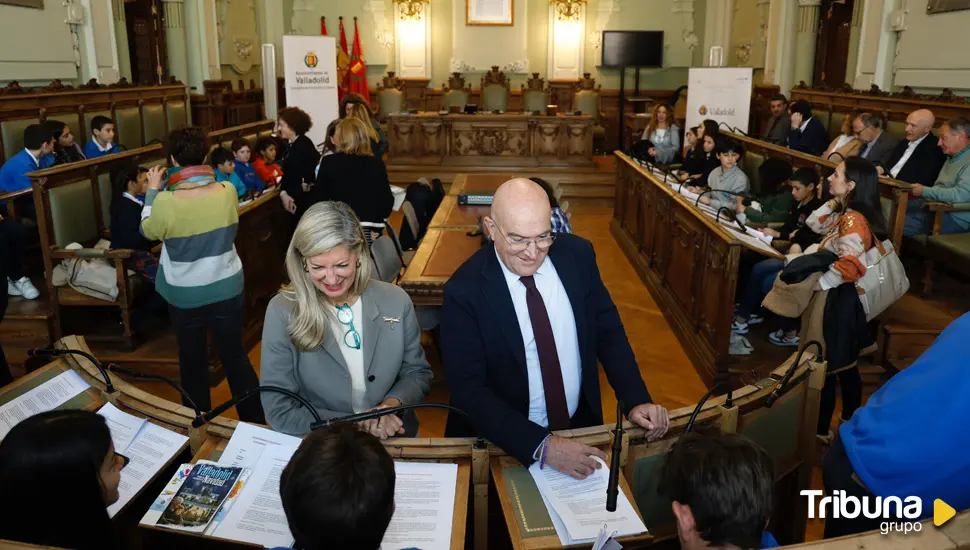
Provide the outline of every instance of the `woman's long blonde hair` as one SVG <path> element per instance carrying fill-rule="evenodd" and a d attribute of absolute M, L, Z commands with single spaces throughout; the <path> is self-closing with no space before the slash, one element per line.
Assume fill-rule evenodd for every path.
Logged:
<path fill-rule="evenodd" d="M 306 266 L 307 259 L 326 253 L 341 245 L 357 256 L 358 263 L 354 280 L 349 290 L 351 296 L 361 296 L 369 284 L 373 268 L 371 257 L 358 218 L 346 203 L 326 201 L 315 204 L 308 209 L 299 222 L 287 250 L 286 259 L 286 268 L 290 283 L 284 286 L 280 293 L 295 304 L 295 313 L 288 327 L 289 337 L 301 351 L 312 351 L 323 344 L 327 327 L 337 320 L 327 297 L 314 286 Z"/>
<path fill-rule="evenodd" d="M 359 120 L 364 123 L 368 138 L 375 141 L 378 141 L 379 137 L 373 125 L 369 108 L 363 103 L 348 103 L 346 106 L 346 112 L 347 118 L 353 118 Z"/>
<path fill-rule="evenodd" d="M 355 118 L 349 117 L 339 121 L 335 129 L 333 139 L 335 151 L 352 155 L 369 156 L 373 156 L 371 141 L 366 129 L 371 128 L 362 121 Z"/>

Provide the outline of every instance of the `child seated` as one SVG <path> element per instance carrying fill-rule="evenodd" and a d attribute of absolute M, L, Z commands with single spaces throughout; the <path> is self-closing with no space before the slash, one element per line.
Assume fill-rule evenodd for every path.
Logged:
<path fill-rule="evenodd" d="M 716 140 L 716 147 L 717 155 L 720 165 L 711 172 L 708 178 L 708 186 L 712 191 L 709 195 L 701 196 L 699 201 L 718 209 L 723 207 L 735 212 L 741 198 L 737 195 L 749 193 L 750 185 L 747 175 L 741 170 L 738 164 L 744 153 L 742 144 L 721 134 Z"/>
<path fill-rule="evenodd" d="M 251 156 L 251 148 L 249 143 L 246 139 L 240 138 L 233 141 L 231 145 L 232 152 L 235 159 L 234 164 L 236 174 L 246 187 L 248 191 L 257 192 L 261 192 L 265 187 L 250 162 Z"/>
<path fill-rule="evenodd" d="M 689 155 L 685 155 L 685 161 L 682 171 L 678 173 L 678 178 L 682 181 L 689 181 L 693 184 L 687 188 L 692 192 L 699 193 L 706 187 L 710 173 L 720 165 L 715 152 L 715 137 L 705 134 L 699 141 L 700 145 L 696 145 Z"/>
<path fill-rule="evenodd" d="M 129 249 L 135 252 L 130 267 L 147 279 L 154 281 L 158 266 L 158 259 L 150 250 L 158 243 L 145 238 L 140 231 L 140 225 L 145 195 L 147 191 L 147 168 L 130 165 L 123 165 L 112 172 L 112 198 L 110 210 L 111 249 Z"/>
<path fill-rule="evenodd" d="M 787 186 L 792 175 L 792 166 L 787 160 L 780 158 L 767 158 L 759 168 L 759 177 L 761 184 L 761 189 L 765 191 L 766 195 L 759 199 L 760 208 L 747 207 L 742 204 L 738 206 L 737 212 L 745 214 L 747 221 L 758 223 L 766 223 L 783 222 L 787 220 L 793 203 L 793 191 Z"/>
<path fill-rule="evenodd" d="M 50 167 L 53 163 L 54 159 L 53 153 L 55 145 L 55 141 L 47 126 L 43 124 L 33 124 L 26 127 L 23 134 L 24 148 L 0 166 L 0 192 L 5 193 L 20 191 L 31 187 L 31 180 L 27 174 L 34 171 Z M 21 218 L 29 218 L 36 221 L 35 205 L 32 196 L 28 195 L 16 199 L 14 203 Z"/>
<path fill-rule="evenodd" d="M 260 180 L 267 186 L 277 185 L 283 175 L 283 171 L 276 162 L 278 147 L 275 139 L 271 137 L 263 137 L 258 140 L 257 147 L 258 158 L 252 163 L 255 171 Z"/>
<path fill-rule="evenodd" d="M 115 138 L 115 124 L 110 118 L 101 115 L 93 117 L 91 122 L 92 130 L 92 139 L 85 145 L 83 153 L 87 159 L 92 159 L 120 152 L 119 147 L 112 142 Z"/>
<path fill-rule="evenodd" d="M 243 198 L 248 191 L 246 186 L 235 172 L 235 160 L 231 152 L 224 148 L 220 147 L 213 150 L 210 155 L 210 163 L 213 168 L 217 182 L 229 181 L 235 187 L 238 198 Z"/>

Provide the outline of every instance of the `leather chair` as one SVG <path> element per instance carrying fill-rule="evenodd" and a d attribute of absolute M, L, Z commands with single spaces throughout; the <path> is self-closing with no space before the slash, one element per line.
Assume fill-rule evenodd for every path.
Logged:
<path fill-rule="evenodd" d="M 131 106 L 116 109 L 114 119 L 116 127 L 116 142 L 128 149 L 140 148 L 143 144 L 143 129 L 142 122 L 138 106 Z M 91 136 L 87 136 L 86 142 Z M 90 135 L 90 128 L 88 132 Z"/>
<path fill-rule="evenodd" d="M 765 161 L 765 156 L 759 153 L 750 151 L 746 151 L 744 157 L 741 162 L 742 169 L 749 179 L 750 185 L 750 192 L 759 196 L 763 191 L 761 186 L 759 170 L 761 166 Z"/>
<path fill-rule="evenodd" d="M 453 106 L 457 106 L 463 110 L 465 106 L 469 101 L 471 93 L 471 89 L 467 86 L 465 81 L 459 72 L 453 72 L 447 84 L 443 84 L 442 110 L 448 111 Z"/>
<path fill-rule="evenodd" d="M 480 89 L 482 101 L 482 109 L 487 112 L 499 111 L 503 112 L 507 111 L 508 107 L 510 91 L 510 86 L 509 81 L 504 72 L 500 71 L 498 66 L 492 66 L 490 71 L 484 74 L 481 80 L 481 85 Z"/>
<path fill-rule="evenodd" d="M 548 94 L 544 88 L 544 80 L 539 77 L 539 73 L 532 73 L 532 75 L 522 87 L 523 107 L 524 112 L 529 113 L 539 112 L 544 113 L 548 104 Z"/>
<path fill-rule="evenodd" d="M 24 148 L 23 133 L 27 126 L 40 123 L 39 118 L 28 118 L 26 119 L 6 120 L 0 123 L 0 136 L 3 142 L 3 160 L 9 159 L 17 154 Z"/>
<path fill-rule="evenodd" d="M 383 82 L 377 85 L 378 110 L 377 117 L 380 123 L 385 123 L 389 115 L 403 111 L 405 106 L 405 96 L 403 83 L 396 77 L 394 71 L 389 71 L 387 76 L 383 78 Z"/>
<path fill-rule="evenodd" d="M 584 73 L 583 77 L 576 85 L 576 91 L 574 95 L 573 106 L 573 111 L 579 111 L 586 115 L 592 116 L 594 124 L 593 131 L 594 144 L 598 143 L 601 150 L 606 134 L 606 130 L 602 123 L 605 118 L 605 114 L 602 110 L 601 87 L 595 84 L 595 79 L 590 78 L 590 73 Z"/>

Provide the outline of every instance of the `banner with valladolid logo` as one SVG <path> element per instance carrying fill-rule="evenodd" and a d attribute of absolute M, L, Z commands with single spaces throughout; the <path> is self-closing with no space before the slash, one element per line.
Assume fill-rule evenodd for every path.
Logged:
<path fill-rule="evenodd" d="M 338 117 L 338 77 L 336 65 L 336 41 L 335 37 L 283 35 L 283 57 L 286 99 L 287 106 L 300 108 L 311 116 L 313 124 L 307 135 L 318 147 L 326 138 L 326 130 L 330 122 Z"/>
<path fill-rule="evenodd" d="M 686 119 L 686 128 L 697 126 L 705 119 L 710 119 L 749 134 L 749 117 L 752 89 L 752 68 L 690 68 L 688 80 L 688 97 Z M 727 127 L 722 125 L 721 130 L 728 131 Z"/>

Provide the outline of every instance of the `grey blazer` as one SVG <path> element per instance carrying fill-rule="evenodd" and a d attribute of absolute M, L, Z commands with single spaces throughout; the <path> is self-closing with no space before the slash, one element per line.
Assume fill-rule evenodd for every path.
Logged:
<path fill-rule="evenodd" d="M 790 119 L 788 113 L 782 113 L 779 115 L 773 115 L 769 120 L 764 134 L 762 140 L 776 145 L 787 146 L 789 133 L 791 128 Z"/>
<path fill-rule="evenodd" d="M 863 145 L 860 151 L 859 156 L 878 164 L 882 165 L 887 171 L 891 168 L 886 166 L 895 148 L 901 140 L 883 131 L 874 142 L 871 143 L 868 151 L 866 153 L 866 145 Z"/>
<path fill-rule="evenodd" d="M 420 342 L 421 336 L 413 305 L 408 295 L 397 286 L 372 279 L 362 297 L 362 319 L 354 322 L 363 324 L 363 344 L 367 406 L 378 406 L 385 398 L 395 397 L 405 404 L 420 403 L 428 392 L 433 375 Z M 308 352 L 300 351 L 291 340 L 287 331 L 295 304 L 279 293 L 270 302 L 267 308 L 262 337 L 261 362 L 261 385 L 282 387 L 297 393 L 312 403 L 323 420 L 353 414 L 351 377 L 332 330 L 326 330 L 323 346 Z M 311 413 L 297 401 L 282 394 L 263 392 L 261 398 L 267 422 L 276 431 L 297 435 L 308 434 L 313 419 Z M 404 416 L 406 436 L 417 435 L 417 419 L 412 413 Z M 397 319 L 401 322 L 389 322 L 384 319 Z"/>
<path fill-rule="evenodd" d="M 653 134 L 647 135 L 647 129 L 645 129 L 641 137 L 645 140 L 650 140 L 653 144 L 656 150 L 656 162 L 664 164 L 669 164 L 674 160 L 681 147 L 680 142 L 679 129 L 676 124 L 671 124 L 668 128 L 663 140 L 659 139 L 656 129 Z"/>

